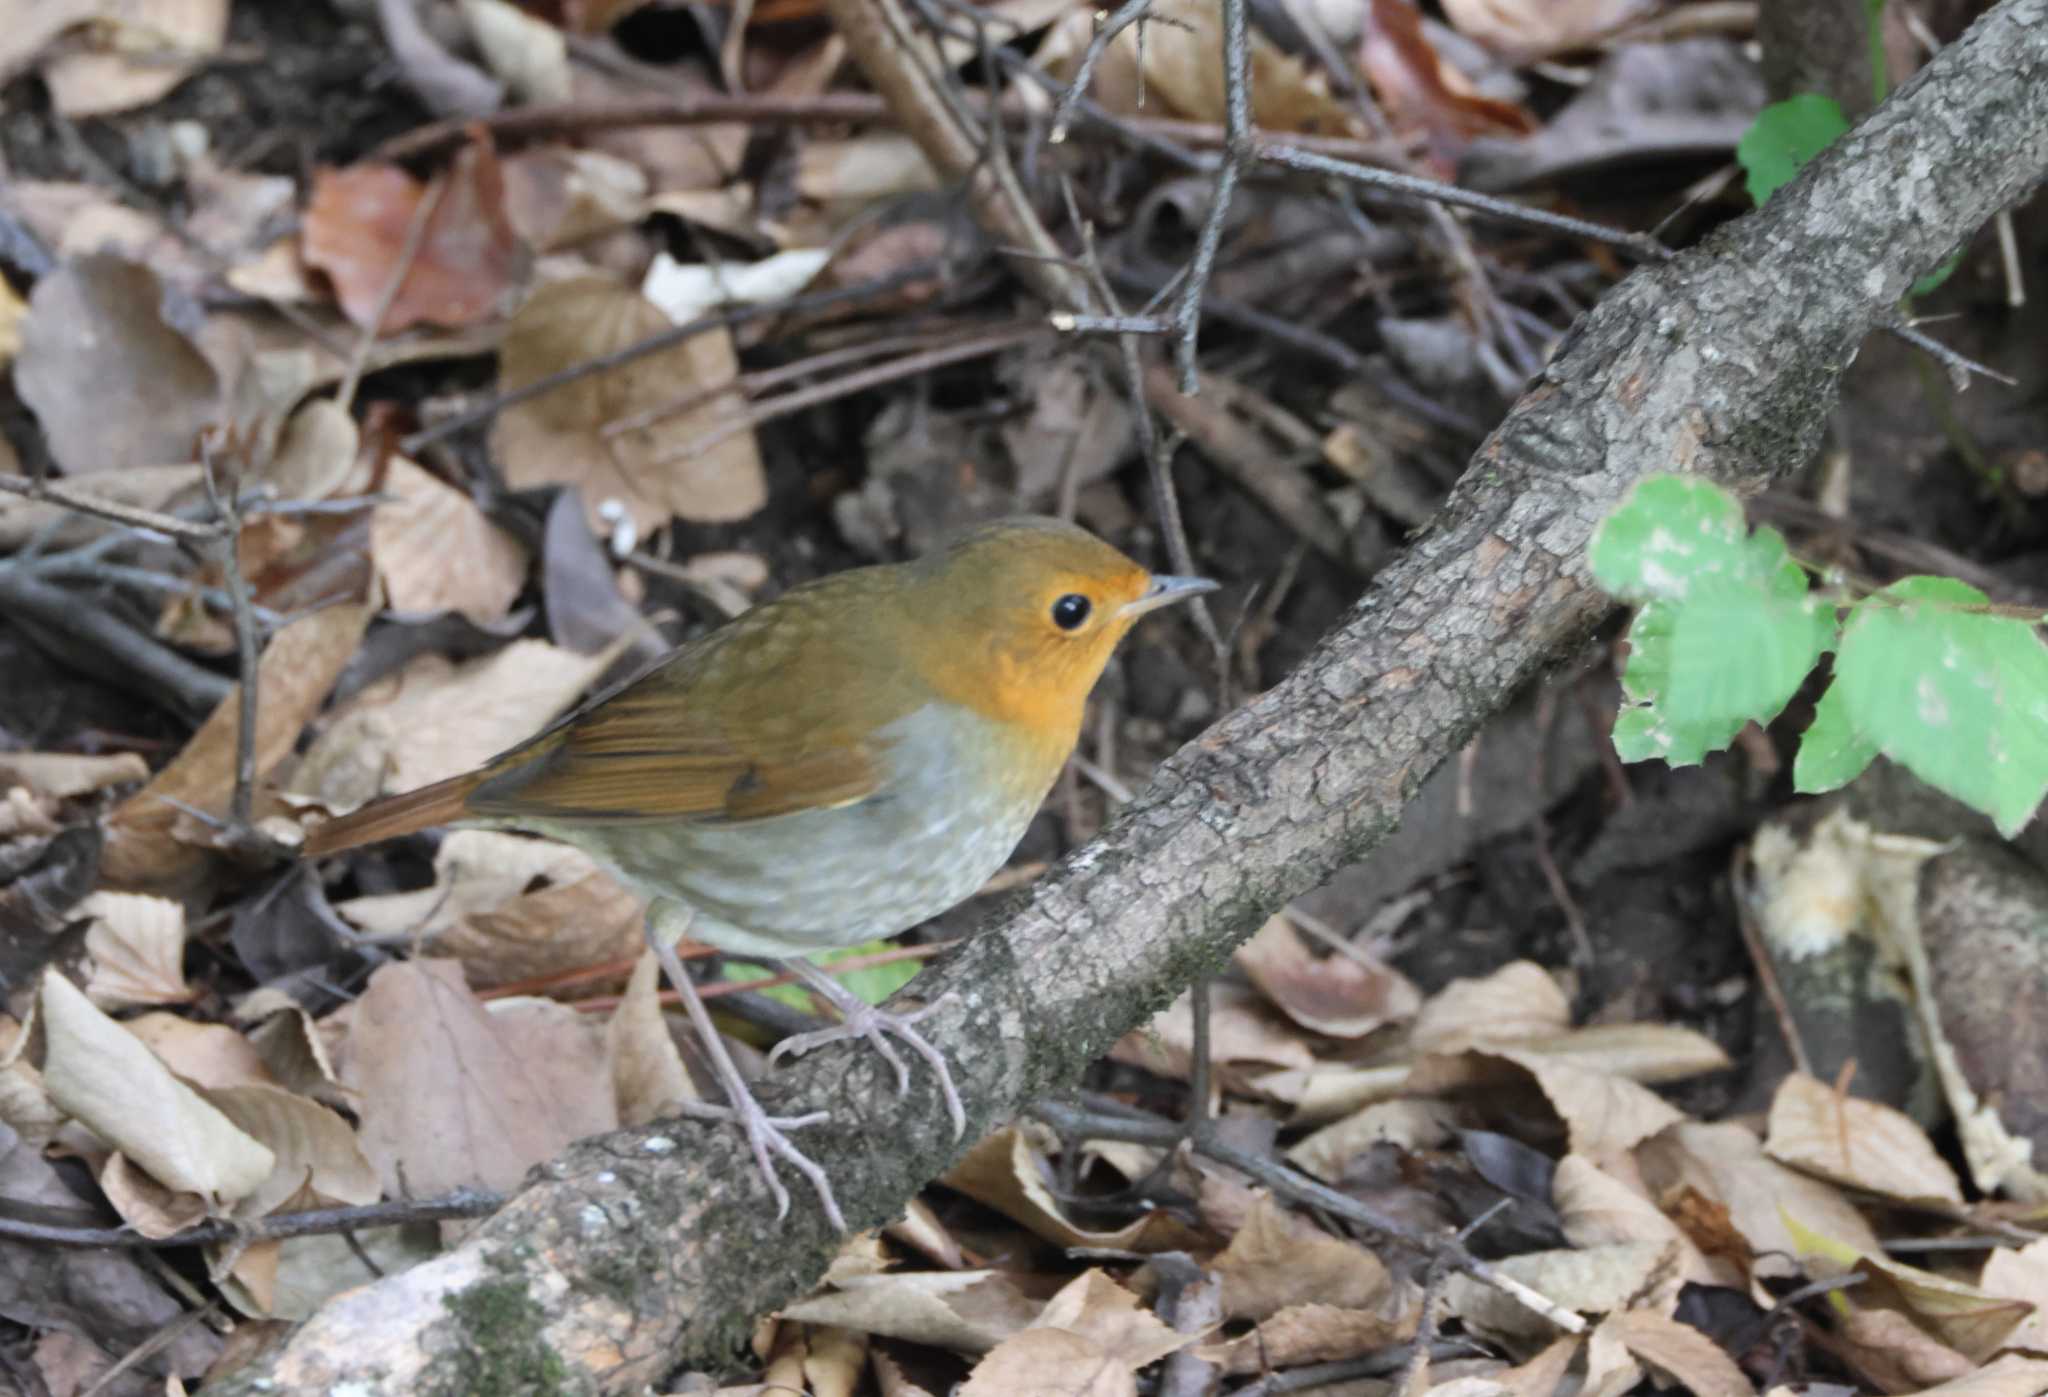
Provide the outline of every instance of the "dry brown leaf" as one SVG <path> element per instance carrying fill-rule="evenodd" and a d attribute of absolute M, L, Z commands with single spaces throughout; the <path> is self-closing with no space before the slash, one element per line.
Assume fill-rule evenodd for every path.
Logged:
<path fill-rule="evenodd" d="M 620 1125 L 631 1127 L 673 1114 L 677 1103 L 697 1099 L 697 1093 L 665 1021 L 658 999 L 661 975 L 658 961 L 652 949 L 643 951 L 605 1030 L 606 1058 Z"/>
<path fill-rule="evenodd" d="M 339 491 L 358 467 L 360 432 L 349 411 L 332 398 L 321 397 L 305 402 L 284 423 L 276 449 L 261 472 L 261 478 L 270 484 L 279 497 L 290 500 L 325 500 Z"/>
<path fill-rule="evenodd" d="M 1130 1370 L 1085 1337 L 1062 1330 L 1033 1328 L 1002 1342 L 981 1361 L 957 1391 L 957 1397 L 1136 1397 L 1136 1381 Z"/>
<path fill-rule="evenodd" d="M 176 887 L 204 867 L 208 852 L 178 840 L 172 832 L 181 815 L 172 800 L 211 810 L 224 810 L 233 791 L 239 699 L 232 690 L 174 760 L 143 788 L 108 815 L 102 865 L 102 880 L 107 887 L 142 890 Z M 324 701 L 343 665 L 354 655 L 371 612 L 366 606 L 334 606 L 293 622 L 276 633 L 262 654 L 258 676 L 260 699 L 254 746 L 259 778 L 290 753 L 305 723 Z"/>
<path fill-rule="evenodd" d="M 1271 1012 L 1258 996 L 1241 987 L 1215 981 L 1204 988 L 1211 1000 L 1211 1060 L 1217 1066 L 1257 1065 L 1302 1070 L 1310 1068 L 1315 1060 L 1300 1032 Z M 1192 1062 L 1193 1024 L 1191 995 L 1188 991 L 1146 1025 L 1129 1033 L 1112 1048 L 1111 1059 L 1136 1065 L 1163 1077 L 1186 1081 Z"/>
<path fill-rule="evenodd" d="M 1516 961 L 1485 977 L 1457 979 L 1427 999 L 1418 1010 L 1408 1038 L 1416 1054 L 1553 1037 L 1570 1028 L 1570 1003 L 1547 972 L 1532 962 Z"/>
<path fill-rule="evenodd" d="M 1679 1250 L 1680 1272 L 1688 1281 L 1741 1287 L 1748 1281 L 1747 1273 L 1713 1265 L 1676 1224 L 1644 1196 L 1582 1155 L 1572 1154 L 1559 1161 L 1553 1176 L 1552 1197 L 1566 1239 L 1578 1247 L 1634 1242 L 1675 1245 Z"/>
<path fill-rule="evenodd" d="M 505 618 L 525 582 L 529 559 L 526 548 L 490 521 L 469 497 L 400 456 L 389 460 L 383 493 L 394 498 L 376 507 L 371 520 L 371 551 L 391 608 L 411 612 L 455 611 L 481 625 Z"/>
<path fill-rule="evenodd" d="M 235 1205 L 235 1216 L 256 1219 L 276 1211 L 306 1188 L 323 1203 L 365 1205 L 382 1197 L 378 1175 L 359 1146 L 354 1130 L 333 1110 L 276 1086 L 246 1085 L 205 1091 L 204 1097 L 245 1132 L 271 1150 L 278 1161 L 266 1183 Z"/>
<path fill-rule="evenodd" d="M 931 1206 L 920 1198 L 912 1198 L 905 1206 L 904 1216 L 885 1226 L 883 1233 L 890 1239 L 918 1252 L 937 1265 L 952 1270 L 962 1269 L 966 1264 L 960 1245 L 940 1220 Z"/>
<path fill-rule="evenodd" d="M 463 1186 L 510 1190 L 530 1168 L 579 1138 L 613 1128 L 617 1122 L 595 1030 L 562 1005 L 568 1021 L 538 1022 L 526 1014 L 491 1013 L 473 997 L 455 962 L 427 960 L 388 964 L 376 970 L 353 1011 L 342 1079 L 362 1096 L 361 1144 L 389 1192 L 430 1196 Z"/>
<path fill-rule="evenodd" d="M 1421 1004 L 1421 995 L 1407 978 L 1391 968 L 1337 951 L 1325 956 L 1315 955 L 1292 922 L 1283 915 L 1270 918 L 1260 932 L 1236 951 L 1233 962 L 1285 1015 L 1303 1027 L 1339 1038 L 1361 1038 L 1386 1024 L 1412 1018 Z"/>
<path fill-rule="evenodd" d="M 435 1228 L 414 1226 L 367 1229 L 349 1236 L 315 1235 L 285 1239 L 279 1249 L 274 1292 L 268 1312 L 282 1319 L 304 1320 L 335 1294 L 387 1275 L 396 1274 L 439 1253 Z M 378 1269 L 367 1266 L 352 1241 L 360 1242 L 360 1249 Z"/>
<path fill-rule="evenodd" d="M 1637 19 L 1654 12 L 1659 0 L 1443 0 L 1444 15 L 1454 27 L 1502 57 L 1519 64 L 1591 47 Z"/>
<path fill-rule="evenodd" d="M 571 88 L 566 39 L 562 31 L 542 18 L 528 14 L 505 0 L 461 0 L 461 10 L 472 38 L 490 71 L 504 83 L 508 92 L 525 103 L 564 102 L 570 100 Z"/>
<path fill-rule="evenodd" d="M 278 1085 L 331 1105 L 343 1106 L 359 1114 L 359 1105 L 340 1082 L 329 1057 L 327 1041 L 304 1009 L 292 1003 L 265 1014 L 249 1029 L 247 1038 Z"/>
<path fill-rule="evenodd" d="M 118 1150 L 107 1157 L 100 1170 L 97 1182 L 124 1222 L 146 1237 L 158 1239 L 171 1236 L 205 1220 L 209 1212 L 207 1200 L 198 1193 L 168 1189 L 133 1164 Z"/>
<path fill-rule="evenodd" d="M 1903 1264 L 1877 1253 L 1844 1259 L 1869 1278 L 1852 1293 L 1858 1305 L 1877 1305 L 1906 1312 L 1938 1339 L 1973 1362 L 1981 1362 L 2006 1345 L 2017 1327 L 2034 1313 L 2033 1301 L 1988 1293 L 1976 1285 Z"/>
<path fill-rule="evenodd" d="M 255 1085 L 279 1085 L 256 1048 L 236 1030 L 224 1024 L 198 1022 L 159 1010 L 123 1021 L 123 1026 L 146 1044 L 167 1067 L 193 1085 L 205 1089 Z"/>
<path fill-rule="evenodd" d="M 1719 1345 L 1697 1328 L 1647 1310 L 1632 1310 L 1611 1316 L 1604 1326 L 1639 1359 L 1665 1374 L 1698 1397 L 1755 1397 L 1755 1388 L 1736 1363 Z"/>
<path fill-rule="evenodd" d="M 1772 1099 L 1765 1151 L 1782 1163 L 1839 1183 L 1900 1200 L 1934 1200 L 1961 1207 L 1963 1200 L 1959 1179 L 1914 1120 L 1888 1105 L 1842 1094 L 1811 1076 L 1795 1072 L 1786 1077 Z"/>
<path fill-rule="evenodd" d="M 2038 1241 L 2021 1248 L 2002 1247 L 1994 1249 L 1987 1258 L 1978 1282 L 1979 1288 L 1988 1295 L 2023 1301 L 2035 1308 L 2006 1339 L 2006 1347 L 2048 1354 L 2048 1241 Z"/>
<path fill-rule="evenodd" d="M 386 336 L 423 322 L 449 327 L 469 326 L 497 316 L 526 274 L 530 259 L 506 215 L 503 182 L 493 150 L 472 144 L 457 157 L 399 289 L 377 329 Z M 396 165 L 367 163 L 317 172 L 301 232 L 301 256 L 333 281 L 340 304 L 356 327 L 368 327 L 385 298 L 426 187 Z"/>
<path fill-rule="evenodd" d="M 1389 1301 L 1393 1282 L 1377 1258 L 1359 1244 L 1331 1236 L 1262 1194 L 1227 1248 L 1212 1261 L 1210 1269 L 1224 1284 L 1224 1312 L 1229 1318 L 1263 1320 L 1289 1307 L 1313 1303 L 1366 1311 Z"/>
<path fill-rule="evenodd" d="M 1258 1321 L 1252 1331 L 1231 1340 L 1208 1343 L 1196 1350 L 1198 1357 L 1217 1366 L 1225 1375 L 1246 1375 L 1313 1363 L 1342 1361 L 1378 1351 L 1406 1338 L 1414 1329 L 1369 1311 L 1316 1303 L 1287 1306 Z"/>
<path fill-rule="evenodd" d="M 648 182 L 645 173 L 628 161 L 600 151 L 556 146 L 518 152 L 502 159 L 508 217 L 524 241 L 539 252 L 549 252 L 635 224 L 647 215 Z"/>
<path fill-rule="evenodd" d="M 1406 1151 L 1434 1149 L 1450 1141 L 1458 1124 L 1456 1109 L 1445 1102 L 1422 1099 L 1403 1099 L 1372 1104 L 1308 1135 L 1287 1151 L 1288 1160 L 1326 1182 L 1337 1182 L 1348 1163 L 1375 1145 L 1388 1142 Z"/>
<path fill-rule="evenodd" d="M 1219 8 L 1192 0 L 1170 0 L 1151 9 L 1156 22 L 1140 26 L 1127 27 L 1102 54 L 1089 95 L 1106 108 L 1122 114 L 1161 113 L 1192 120 L 1221 122 L 1226 110 L 1221 63 L 1222 28 Z M 1253 32 L 1250 49 L 1250 91 L 1254 124 L 1268 130 L 1344 135 L 1358 132 L 1358 117 L 1331 92 L 1327 75 L 1281 50 L 1262 33 Z M 1098 24 L 1092 9 L 1075 6 L 1056 24 L 1039 46 L 1038 61 L 1057 77 L 1070 79 Z"/>
<path fill-rule="evenodd" d="M 1011 1276 L 993 1270 L 960 1272 L 910 1272 L 848 1278 L 835 1290 L 811 1296 L 782 1310 L 784 1319 L 843 1326 L 863 1332 L 975 1354 L 985 1353 L 1005 1339 L 1027 1328 L 1043 1307 L 1020 1292 Z"/>
<path fill-rule="evenodd" d="M 92 1005 L 86 996 L 53 970 L 44 972 L 38 1004 L 46 1042 L 43 1076 L 51 1101 L 170 1190 L 196 1193 L 216 1203 L 231 1204 L 257 1189 L 270 1174 L 276 1157 L 170 1072 L 140 1040 Z"/>
<path fill-rule="evenodd" d="M 766 480 L 753 432 L 748 428 L 704 450 L 694 445 L 706 431 L 742 408 L 735 393 L 721 395 L 652 423 L 607 435 L 607 426 L 632 414 L 661 409 L 685 393 L 734 382 L 738 366 L 729 331 L 718 327 L 600 373 L 590 374 L 499 413 L 491 443 L 508 483 L 517 488 L 569 483 L 578 486 L 595 530 L 610 532 L 600 512 L 611 499 L 619 502 L 642 535 L 677 517 L 696 522 L 731 522 L 756 513 L 766 503 Z M 500 389 L 511 393 L 562 370 L 582 365 L 672 327 L 667 318 L 634 290 L 602 276 L 585 276 L 541 286 L 515 316 L 500 350 Z"/>
<path fill-rule="evenodd" d="M 1581 1336 L 1567 1335 L 1555 1339 L 1536 1355 L 1524 1363 L 1499 1373 L 1496 1377 L 1512 1397 L 1554 1397 L 1581 1345 Z"/>
<path fill-rule="evenodd" d="M 93 966 L 85 991 L 101 1009 L 185 1003 L 195 996 L 185 981 L 182 966 L 186 940 L 185 912 L 180 902 L 140 894 L 96 892 L 79 903 L 70 916 L 90 919 L 85 944 Z"/>
<path fill-rule="evenodd" d="M 1141 1305 L 1138 1297 L 1098 1269 L 1092 1268 L 1054 1294 L 1033 1326 L 1060 1329 L 1090 1340 L 1103 1354 L 1134 1372 L 1193 1342 L 1195 1335 L 1179 1333 Z"/>
<path fill-rule="evenodd" d="M 91 8 L 103 27 L 98 31 L 113 41 L 103 47 L 70 46 L 51 57 L 42 70 L 53 106 L 67 118 L 98 116 L 131 110 L 157 101 L 220 52 L 228 34 L 228 0 L 98 0 Z"/>
<path fill-rule="evenodd" d="M 66 263 L 36 282 L 13 375 L 17 392 L 37 417 L 54 458 L 67 474 L 80 475 L 193 461 L 199 434 L 218 414 L 219 383 L 214 369 L 194 345 L 161 316 L 161 282 L 149 268 L 108 255 L 88 255 Z"/>
<path fill-rule="evenodd" d="M 943 1183 L 1018 1222 L 1038 1236 L 1057 1246 L 1107 1248 L 1146 1252 L 1186 1249 L 1195 1238 L 1191 1229 L 1162 1210 L 1151 1212 L 1116 1231 L 1090 1231 L 1073 1224 L 1066 1216 L 1052 1192 L 1050 1166 L 1025 1129 L 1012 1127 L 994 1132 L 971 1148 L 944 1177 Z"/>
<path fill-rule="evenodd" d="M 1447 177 L 1475 135 L 1526 135 L 1538 128 L 1533 117 L 1519 106 L 1478 95 L 1457 68 L 1443 59 L 1423 31 L 1420 13 L 1410 0 L 1369 0 L 1359 63 L 1399 132 L 1421 134 L 1427 141 L 1432 164 Z"/>
<path fill-rule="evenodd" d="M 444 839 L 435 857 L 436 884 L 413 892 L 357 898 L 339 904 L 336 910 L 357 927 L 376 936 L 416 936 L 437 955 L 461 960 L 472 984 L 487 987 L 623 959 L 643 944 L 644 899 L 624 888 L 579 850 L 556 842 L 491 831 L 457 830 Z"/>
<path fill-rule="evenodd" d="M 61 800 L 91 794 L 115 786 L 148 779 L 148 764 L 136 753 L 128 752 L 105 755 L 23 752 L 0 753 L 0 790 L 19 786 L 39 795 Z"/>
<path fill-rule="evenodd" d="M 1641 1242 L 1611 1244 L 1582 1249 L 1528 1252 L 1493 1262 L 1499 1272 L 1532 1288 L 1562 1308 L 1588 1314 L 1615 1314 L 1654 1297 L 1675 1296 L 1678 1280 L 1678 1248 L 1670 1243 Z M 1493 1337 L 1549 1340 L 1556 1335 L 1548 1320 L 1491 1286 L 1460 1274 L 1452 1276 L 1445 1290 L 1446 1309 L 1476 1331 Z"/>
<path fill-rule="evenodd" d="M 1766 1157 L 1756 1136 L 1740 1125 L 1685 1122 L 1644 1143 L 1638 1151 L 1645 1178 L 1660 1198 L 1684 1185 L 1727 1209 L 1730 1220 L 1760 1260 L 1766 1252 L 1794 1258 L 1802 1253 L 1787 1221 L 1867 1255 L 1882 1253 L 1877 1237 L 1863 1217 L 1833 1186 L 1791 1170 Z"/>
<path fill-rule="evenodd" d="M 1943 1384 L 1966 1377 L 1974 1368 L 1969 1358 L 1937 1340 L 1904 1314 L 1889 1309 L 1858 1309 L 1843 1317 L 1834 1335 L 1834 1344 L 1883 1391 L 1902 1391 L 1917 1386 Z"/>
<path fill-rule="evenodd" d="M 1913 1393 L 1908 1397 L 2035 1397 L 2048 1388 L 2048 1359 L 2015 1354 L 2008 1354 L 1953 1380 Z"/>
<path fill-rule="evenodd" d="M 1626 1078 L 1533 1052 L 1504 1051 L 1497 1055 L 1526 1069 L 1568 1130 L 1572 1152 L 1600 1156 L 1626 1151 L 1668 1126 L 1683 1119 L 1682 1113 L 1646 1088 Z"/>
<path fill-rule="evenodd" d="M 613 650 L 586 657 L 536 639 L 516 641 L 487 657 L 458 665 L 435 653 L 422 654 L 397 675 L 364 689 L 312 745 L 293 780 L 292 790 L 340 813 L 381 794 L 408 790 L 469 771 L 536 732 L 575 701 L 610 665 Z"/>
<path fill-rule="evenodd" d="M 1585 1369 L 1577 1397 L 1620 1397 L 1634 1390 L 1642 1383 L 1644 1375 L 1639 1364 L 1607 1322 L 1603 1321 L 1588 1335 L 1585 1350 Z"/>

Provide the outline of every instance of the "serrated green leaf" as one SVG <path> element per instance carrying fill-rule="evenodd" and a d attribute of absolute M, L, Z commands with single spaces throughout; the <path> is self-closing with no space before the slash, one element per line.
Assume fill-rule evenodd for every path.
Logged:
<path fill-rule="evenodd" d="M 1842 788 L 1860 774 L 1880 752 L 1878 744 L 1855 731 L 1839 680 L 1831 684 L 1816 706 L 1814 718 L 1802 736 L 1793 769 L 1795 790 L 1803 794 L 1819 794 Z"/>
<path fill-rule="evenodd" d="M 1657 475 L 1639 481 L 1599 526 L 1589 547 L 1588 561 L 1596 579 L 1604 589 L 1627 601 L 1681 600 L 1698 578 L 1748 570 L 1747 527 L 1740 503 L 1728 492 L 1697 476 Z"/>
<path fill-rule="evenodd" d="M 1746 172 L 1748 190 L 1756 204 L 1762 205 L 1775 191 L 1791 180 L 1802 166 L 1850 129 L 1840 106 L 1831 98 L 1815 94 L 1800 94 L 1763 108 L 1737 145 L 1736 158 Z"/>
<path fill-rule="evenodd" d="M 2008 838 L 2020 831 L 2048 793 L 2048 651 L 2029 622 L 1959 609 L 1984 605 L 1985 594 L 1951 578 L 1908 578 L 1857 604 L 1845 625 L 1836 661 L 1837 684 L 1852 729 L 1930 784 L 1989 815 Z"/>
<path fill-rule="evenodd" d="M 921 966 L 917 960 L 904 960 L 876 965 L 857 967 L 834 973 L 844 986 L 869 1004 L 879 1004 L 914 978 Z M 827 952 L 816 959 L 828 969 L 843 960 L 874 955 L 892 949 L 894 942 L 879 939 Z M 771 986 L 760 993 L 808 1014 L 817 1007 L 810 992 L 800 983 Z M 778 972 L 760 965 L 729 960 L 724 963 L 723 978 L 728 981 L 740 982 L 771 977 Z"/>

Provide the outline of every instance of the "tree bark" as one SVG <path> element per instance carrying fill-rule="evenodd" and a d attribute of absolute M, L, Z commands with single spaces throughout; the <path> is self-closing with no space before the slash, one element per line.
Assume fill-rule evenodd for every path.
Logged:
<path fill-rule="evenodd" d="M 1404 800 L 1531 677 L 1573 654 L 1610 606 L 1586 575 L 1583 553 L 1594 526 L 1636 480 L 1654 471 L 1693 471 L 1749 491 L 1803 462 L 1817 441 L 1841 369 L 1914 280 L 2048 172 L 2048 0 L 2006 0 L 1761 210 L 1672 262 L 1638 270 L 1584 318 L 1543 375 L 1484 444 L 1437 520 L 1295 673 L 1185 746 L 1103 835 L 1046 876 L 990 928 L 918 978 L 917 994 L 954 996 L 924 1026 L 957 1066 L 974 1138 L 1041 1095 L 1072 1083 L 1089 1062 L 1223 959 L 1271 911 L 1369 850 L 1398 820 Z M 733 1131 L 677 1121 L 580 1142 L 449 1254 L 333 1300 L 270 1356 L 220 1385 L 220 1392 L 627 1392 L 677 1366 L 718 1364 L 738 1352 L 754 1319 L 811 1286 L 836 1245 L 805 1189 L 780 1227 Z M 805 1147 L 831 1171 L 853 1226 L 881 1224 L 958 1154 L 926 1073 L 903 1104 L 873 1053 L 852 1046 L 809 1057 L 763 1092 L 774 1111 L 831 1109 L 832 1124 L 804 1132 Z"/>

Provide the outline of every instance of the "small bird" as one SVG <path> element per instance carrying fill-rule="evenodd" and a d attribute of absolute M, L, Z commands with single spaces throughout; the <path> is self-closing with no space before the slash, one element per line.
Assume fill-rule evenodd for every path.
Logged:
<path fill-rule="evenodd" d="M 1051 518 L 1017 517 L 973 528 L 916 561 L 849 570 L 802 585 L 699 638 L 476 771 L 378 801 L 312 830 L 305 851 L 314 857 L 440 825 L 524 830 L 573 844 L 650 900 L 645 931 L 705 1048 L 729 1104 L 687 1110 L 739 1121 L 782 1218 L 790 1201 L 772 1162 L 779 1156 L 812 1183 L 834 1228 L 846 1228 L 826 1174 L 787 1135 L 826 1116 L 769 1117 L 743 1082 L 674 948 L 684 935 L 748 958 L 776 958 L 839 1011 L 840 1025 L 783 1040 L 770 1059 L 851 1037 L 866 1038 L 894 1068 L 902 1095 L 910 1070 L 889 1040 L 895 1038 L 935 1070 L 957 1139 L 965 1113 L 944 1057 L 914 1026 L 936 1006 L 900 1015 L 867 1004 L 806 958 L 815 952 L 897 934 L 964 901 L 1006 863 L 1076 745 L 1087 697 L 1120 640 L 1142 614 L 1216 588 L 1209 579 L 1153 574 L 1080 528 Z"/>

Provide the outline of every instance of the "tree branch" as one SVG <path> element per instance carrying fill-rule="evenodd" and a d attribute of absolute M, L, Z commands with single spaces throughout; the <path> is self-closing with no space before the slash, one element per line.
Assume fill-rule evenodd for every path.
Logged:
<path fill-rule="evenodd" d="M 1105 1048 L 1225 957 L 1272 910 L 1374 847 L 1426 776 L 1531 678 L 1573 652 L 1610 608 L 1586 576 L 1582 552 L 1597 521 L 1645 473 L 1682 469 L 1752 490 L 1804 461 L 1817 442 L 1842 368 L 1911 282 L 2048 171 L 2048 0 L 2006 0 L 1762 209 L 1670 263 L 1640 269 L 1584 318 L 1546 373 L 1484 444 L 1435 524 L 1377 582 L 1297 672 L 1184 747 L 1104 834 L 1035 886 L 1011 913 L 919 977 L 920 995 L 956 994 L 923 1025 L 956 1065 L 973 1137 L 1077 1076 Z M 535 1374 L 532 1390 L 621 1392 L 660 1379 L 673 1364 L 714 1364 L 739 1352 L 754 1318 L 812 1285 L 837 1243 L 806 1199 L 779 1230 L 733 1132 L 676 1121 L 579 1142 L 451 1253 L 333 1300 L 274 1354 L 218 1385 L 220 1391 L 454 1392 L 475 1372 Z M 883 1222 L 957 1154 L 927 1076 L 906 1104 L 875 1055 L 847 1048 L 809 1058 L 763 1093 L 775 1112 L 830 1108 L 833 1123 L 805 1133 L 805 1148 L 832 1170 L 847 1214 L 858 1227 Z"/>

